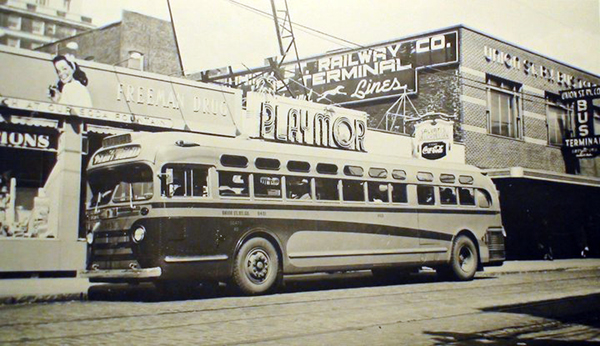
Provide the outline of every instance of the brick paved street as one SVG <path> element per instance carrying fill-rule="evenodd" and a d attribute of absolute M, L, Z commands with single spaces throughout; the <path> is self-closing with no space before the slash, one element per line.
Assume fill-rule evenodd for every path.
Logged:
<path fill-rule="evenodd" d="M 86 303 L 81 301 L 0 306 L 0 343 L 36 345 L 152 344 L 237 345 L 386 345 L 442 344 L 465 345 L 544 345 L 550 342 L 575 341 L 600 342 L 600 272 L 596 269 L 488 276 L 464 283 L 440 282 L 431 274 L 409 278 L 408 282 L 383 285 L 375 283 L 368 275 L 357 275 L 344 279 L 311 281 L 303 280 L 290 281 L 276 294 L 258 297 L 241 297 L 222 289 L 213 297 L 194 296 L 187 300 L 158 300 L 150 287 L 141 286 L 134 289 L 120 289 L 116 286 L 98 288 Z"/>

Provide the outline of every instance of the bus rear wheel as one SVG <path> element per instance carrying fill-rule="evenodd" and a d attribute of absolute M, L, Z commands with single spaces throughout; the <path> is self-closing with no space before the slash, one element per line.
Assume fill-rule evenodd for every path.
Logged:
<path fill-rule="evenodd" d="M 236 255 L 234 263 L 233 274 L 233 280 L 235 284 L 243 293 L 251 295 L 263 294 L 272 289 L 277 281 L 279 270 L 279 259 L 277 251 L 271 242 L 261 237 L 256 237 L 250 239 L 243 244 Z"/>
<path fill-rule="evenodd" d="M 449 265 L 445 268 L 441 268 L 441 274 L 447 278 L 459 281 L 465 281 L 472 280 L 474 277 L 478 267 L 478 254 L 477 249 L 473 241 L 468 236 L 461 235 L 456 238 L 453 245 L 451 257 Z"/>

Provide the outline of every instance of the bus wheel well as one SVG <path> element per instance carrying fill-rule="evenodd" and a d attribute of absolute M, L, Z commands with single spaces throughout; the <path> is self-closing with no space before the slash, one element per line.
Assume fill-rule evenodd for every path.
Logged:
<path fill-rule="evenodd" d="M 474 233 L 467 229 L 463 229 L 456 235 L 454 239 L 458 238 L 459 236 L 463 235 L 467 237 L 473 241 L 477 250 L 477 258 L 478 270 L 482 270 L 483 266 L 481 260 L 481 255 L 479 249 L 480 249 L 478 240 Z"/>
<path fill-rule="evenodd" d="M 279 264 L 281 271 L 283 268 L 283 255 L 280 244 L 276 237 L 270 232 L 266 229 L 262 228 L 258 228 L 250 231 L 245 236 L 240 239 L 236 248 L 236 253 L 244 243 L 253 238 L 261 237 L 269 241 L 273 246 L 277 252 L 280 259 Z"/>

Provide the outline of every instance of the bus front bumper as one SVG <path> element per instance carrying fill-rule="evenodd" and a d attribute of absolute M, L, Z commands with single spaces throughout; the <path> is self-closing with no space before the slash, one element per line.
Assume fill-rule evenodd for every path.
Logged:
<path fill-rule="evenodd" d="M 153 267 L 155 268 L 135 269 L 101 270 L 102 269 L 92 270 L 85 270 L 80 272 L 80 277 L 84 278 L 93 279 L 137 279 L 156 278 L 161 276 L 162 272 L 161 267 Z"/>

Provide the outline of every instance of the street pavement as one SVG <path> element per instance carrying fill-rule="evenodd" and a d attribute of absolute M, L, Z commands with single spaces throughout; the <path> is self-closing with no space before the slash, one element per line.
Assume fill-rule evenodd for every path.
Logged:
<path fill-rule="evenodd" d="M 0 306 L 0 344 L 27 345 L 103 345 L 126 344 L 193 345 L 420 345 L 525 345 L 530 346 L 553 345 L 600 345 L 600 270 L 588 260 L 577 263 L 560 261 L 555 264 L 516 263 L 507 265 L 504 272 L 488 273 L 468 282 L 446 282 L 427 272 L 393 283 L 377 283 L 372 277 L 356 272 L 345 277 L 337 274 L 315 280 L 290 280 L 279 290 L 271 295 L 248 297 L 223 292 L 210 296 L 199 295 L 182 299 L 140 300 L 140 294 L 152 291 L 143 285 L 112 291 L 111 285 L 93 286 L 89 300 L 32 304 L 7 304 Z M 128 290 L 131 294 L 119 294 Z"/>
<path fill-rule="evenodd" d="M 31 302 L 77 300 L 83 300 L 87 299 L 88 290 L 92 286 L 87 279 L 77 278 L 31 278 L 27 279 L 4 279 L 0 280 L 0 304 Z M 558 271 L 567 271 L 593 269 L 600 269 L 600 259 L 594 258 L 588 258 L 584 259 L 569 259 L 549 261 L 508 261 L 499 267 L 488 267 L 482 272 L 477 273 L 477 277 L 485 277 L 510 274 L 533 272 Z M 370 275 L 369 271 L 355 274 L 361 276 Z M 306 280 L 313 280 L 310 274 Z"/>

